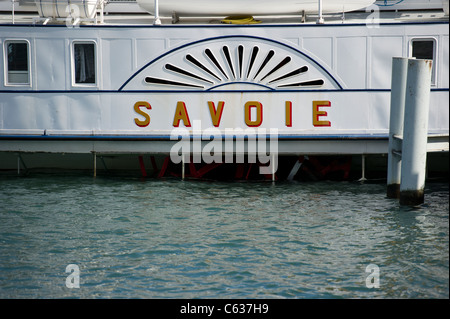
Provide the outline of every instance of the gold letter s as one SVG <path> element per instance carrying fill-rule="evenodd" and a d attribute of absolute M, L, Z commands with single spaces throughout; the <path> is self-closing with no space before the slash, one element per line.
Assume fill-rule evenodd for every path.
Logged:
<path fill-rule="evenodd" d="M 134 111 L 140 115 L 144 117 L 144 120 L 140 120 L 137 118 L 134 119 L 136 125 L 140 127 L 145 127 L 149 125 L 150 121 L 150 116 L 145 112 L 141 110 L 141 107 L 144 107 L 148 109 L 151 109 L 151 105 L 147 102 L 143 101 L 139 101 L 135 103 L 134 107 Z"/>

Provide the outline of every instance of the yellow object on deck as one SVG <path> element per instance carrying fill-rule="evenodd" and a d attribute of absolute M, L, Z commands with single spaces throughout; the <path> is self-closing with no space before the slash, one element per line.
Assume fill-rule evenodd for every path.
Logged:
<path fill-rule="evenodd" d="M 256 20 L 251 16 L 247 15 L 243 15 L 241 16 L 229 16 L 222 20 L 221 19 L 221 23 L 230 24 L 252 24 L 261 23 L 261 21 L 260 20 Z"/>

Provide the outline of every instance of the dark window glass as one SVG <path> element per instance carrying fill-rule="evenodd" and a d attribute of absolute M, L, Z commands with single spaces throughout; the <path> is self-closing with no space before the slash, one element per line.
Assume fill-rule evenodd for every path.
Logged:
<path fill-rule="evenodd" d="M 432 60 L 434 56 L 434 41 L 426 40 L 416 40 L 412 42 L 412 56 L 418 59 L 427 59 Z"/>
<path fill-rule="evenodd" d="M 8 53 L 8 71 L 28 71 L 28 43 L 8 43 L 7 47 Z"/>
<path fill-rule="evenodd" d="M 75 83 L 80 84 L 96 84 L 96 76 L 95 53 L 95 43 L 74 43 L 74 53 L 75 75 Z"/>

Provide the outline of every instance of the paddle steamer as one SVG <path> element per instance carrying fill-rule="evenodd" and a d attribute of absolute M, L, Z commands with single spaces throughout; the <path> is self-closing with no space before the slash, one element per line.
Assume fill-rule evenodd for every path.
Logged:
<path fill-rule="evenodd" d="M 392 57 L 413 57 L 433 60 L 429 124 L 429 157 L 434 169 L 439 165 L 448 170 L 448 148 L 449 118 L 449 33 L 448 0 L 392 0 L 386 1 L 360 0 L 305 0 L 299 1 L 227 0 L 147 0 L 125 1 L 81 0 L 0 1 L 0 73 L 0 169 L 23 171 L 35 169 L 92 169 L 104 172 L 116 169 L 139 169 L 145 176 L 151 169 L 166 177 L 171 167 L 169 155 L 179 141 L 173 132 L 187 132 L 192 143 L 190 154 L 210 152 L 237 154 L 236 144 L 242 137 L 248 148 L 250 132 L 266 133 L 268 148 L 270 132 L 277 132 L 278 178 L 294 177 L 296 164 L 309 162 L 316 178 L 334 170 L 343 170 L 347 179 L 350 168 L 372 158 L 385 161 L 388 148 L 388 135 Z M 224 157 L 215 157 L 215 163 L 206 163 L 200 155 L 200 163 L 190 163 L 192 177 L 203 177 L 226 165 Z M 234 165 L 225 175 L 249 179 L 252 161 Z M 232 148 L 210 144 L 231 136 Z M 353 163 L 340 161 L 343 157 L 352 159 Z"/>

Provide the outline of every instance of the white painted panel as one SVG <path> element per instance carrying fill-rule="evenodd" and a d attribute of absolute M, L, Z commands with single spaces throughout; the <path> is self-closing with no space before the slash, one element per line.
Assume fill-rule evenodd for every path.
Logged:
<path fill-rule="evenodd" d="M 439 132 L 446 131 L 448 134 L 449 126 L 449 107 L 448 103 L 449 99 L 449 92 L 442 91 L 440 92 L 432 92 L 431 95 L 429 121 L 428 125 L 431 132 Z"/>
<path fill-rule="evenodd" d="M 3 39 L 0 38 L 0 46 L 2 54 L 0 56 L 0 86 L 3 87 L 4 85 L 4 79 L 5 73 L 4 75 L 5 69 L 4 60 L 5 62 L 5 60 L 3 56 L 3 52 L 4 48 Z"/>
<path fill-rule="evenodd" d="M 43 89 L 64 90 L 66 87 L 66 70 L 65 41 L 64 39 L 52 39 L 36 38 L 35 45 L 36 58 L 32 59 L 32 61 L 36 61 L 36 73 L 35 73 L 37 85 L 37 89 Z"/>
<path fill-rule="evenodd" d="M 371 88 L 376 89 L 390 89 L 391 81 L 392 57 L 402 57 L 403 43 L 403 37 L 374 37 L 372 38 L 370 70 L 371 82 Z"/>
<path fill-rule="evenodd" d="M 103 49 L 104 55 L 102 56 L 105 69 L 110 72 L 105 72 L 105 76 L 102 78 L 104 87 L 105 90 L 118 89 L 121 85 L 133 71 L 132 41 L 131 39 L 107 39 L 103 41 Z"/>
<path fill-rule="evenodd" d="M 7 94 L 7 95 L 0 97 L 0 99 L 4 101 L 3 106 L 3 110 L 2 114 L 3 118 L 3 129 L 33 129 L 37 128 L 35 116 L 36 116 L 35 107 L 36 98 L 32 95 Z M 43 109 L 47 108 L 43 104 Z"/>
<path fill-rule="evenodd" d="M 439 77 L 439 84 L 438 84 L 440 88 L 449 88 L 449 77 L 448 73 L 449 69 L 449 37 L 447 34 L 446 36 L 442 36 L 441 39 L 440 43 L 438 43 L 438 46 L 441 46 L 441 54 L 439 57 L 439 63 L 441 63 L 438 71 Z"/>
<path fill-rule="evenodd" d="M 314 38 L 303 38 L 303 47 L 310 52 L 312 52 L 316 58 L 321 60 L 317 62 L 323 62 L 325 66 L 331 69 L 333 66 L 332 60 L 333 56 L 333 39 L 325 37 L 323 38 L 318 37 Z"/>
<path fill-rule="evenodd" d="M 68 129 L 73 130 L 98 130 L 100 127 L 102 112 L 102 108 L 108 110 L 109 106 L 103 106 L 100 102 L 100 98 L 99 94 L 86 94 L 74 94 L 70 95 L 68 100 L 69 114 L 69 120 Z"/>
<path fill-rule="evenodd" d="M 136 48 L 137 68 L 140 68 L 158 56 L 158 52 L 160 54 L 164 53 L 165 45 L 165 39 L 136 39 Z"/>
<path fill-rule="evenodd" d="M 337 64 L 336 68 L 339 76 L 344 82 L 347 88 L 358 89 L 362 89 L 366 88 L 366 67 L 367 63 L 366 44 L 366 37 L 341 37 L 336 39 L 337 45 Z"/>

